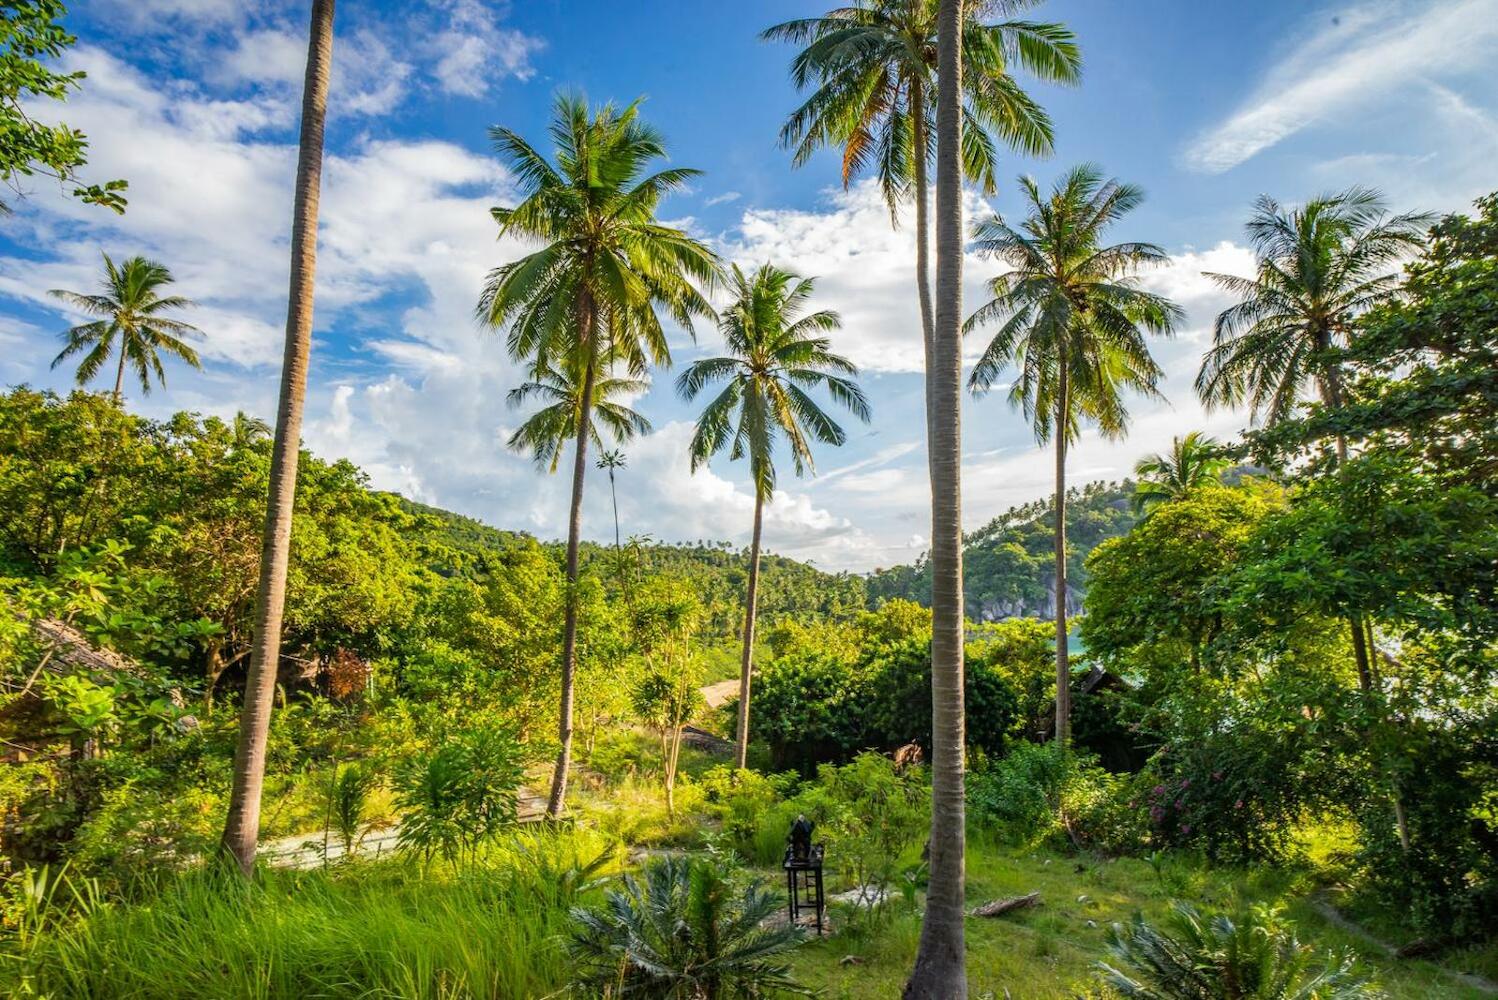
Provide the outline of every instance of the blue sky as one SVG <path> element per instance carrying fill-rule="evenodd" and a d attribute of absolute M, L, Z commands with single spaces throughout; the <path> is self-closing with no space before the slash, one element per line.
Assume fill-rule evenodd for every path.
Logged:
<path fill-rule="evenodd" d="M 436 0 L 344 4 L 339 11 L 323 203 L 314 364 L 305 441 L 320 454 L 358 461 L 377 486 L 548 538 L 564 531 L 566 486 L 502 447 L 520 417 L 503 403 L 521 373 L 470 318 L 483 273 L 526 249 L 498 241 L 486 208 L 510 200 L 511 180 L 489 150 L 484 129 L 498 122 L 541 140 L 557 89 L 582 89 L 594 100 L 646 97 L 645 115 L 667 133 L 674 162 L 706 173 L 663 211 L 745 265 L 769 259 L 818 278 L 818 302 L 844 314 L 836 345 L 863 366 L 876 415 L 839 450 L 822 453 L 816 479 L 783 478 L 765 525 L 768 547 L 833 568 L 862 570 L 912 560 L 925 548 L 926 504 L 910 228 L 894 230 L 873 189 L 839 189 L 835 155 L 793 170 L 774 135 L 797 99 L 784 74 L 791 51 L 756 40 L 769 23 L 822 10 L 821 4 Z M 1231 437 L 1246 422 L 1242 413 L 1204 414 L 1189 390 L 1214 314 L 1227 304 L 1200 270 L 1242 271 L 1251 264 L 1240 231 L 1251 199 L 1266 191 L 1289 203 L 1357 182 L 1382 188 L 1395 208 L 1458 210 L 1498 182 L 1498 0 L 1213 4 L 1159 0 L 1053 0 L 1032 16 L 1067 22 L 1083 45 L 1085 82 L 1078 88 L 1033 87 L 1057 123 L 1057 156 L 1040 162 L 1012 156 L 1003 177 L 1030 172 L 1042 180 L 1081 160 L 1144 186 L 1150 198 L 1115 234 L 1163 244 L 1173 260 L 1146 280 L 1184 305 L 1190 320 L 1175 341 L 1159 344 L 1167 401 L 1135 401 L 1132 434 L 1120 443 L 1085 435 L 1071 462 L 1072 481 L 1122 477 L 1138 458 L 1192 427 Z M 170 266 L 197 310 L 205 372 L 172 367 L 167 389 L 128 399 L 141 412 L 273 413 L 284 310 L 296 119 L 306 29 L 304 3 L 222 0 L 92 0 L 75 4 L 68 23 L 81 40 L 66 62 L 90 75 L 65 117 L 90 135 L 92 178 L 128 177 L 130 210 L 120 219 L 38 184 L 0 226 L 0 383 L 67 387 L 67 371 L 49 371 L 59 332 L 74 320 L 44 296 L 47 288 L 89 289 L 97 279 L 100 252 L 145 254 Z M 685 454 L 692 414 L 663 378 L 638 404 L 656 430 L 630 447 L 619 500 L 626 531 L 670 539 L 747 538 L 752 500 L 742 470 L 724 460 L 691 476 Z M 998 393 L 965 409 L 965 517 L 969 527 L 1050 490 L 1050 459 Z M 585 531 L 598 538 L 612 531 L 605 483 L 597 477 L 587 503 Z M 696 344 L 678 335 L 677 363 L 717 350 L 716 334 L 704 326 Z M 991 263 L 968 260 L 966 305 L 977 306 Z M 987 205 L 972 197 L 969 214 L 1015 209 L 1012 182 Z"/>

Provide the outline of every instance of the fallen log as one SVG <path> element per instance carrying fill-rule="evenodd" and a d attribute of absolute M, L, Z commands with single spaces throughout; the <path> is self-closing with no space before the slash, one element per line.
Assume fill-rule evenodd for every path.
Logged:
<path fill-rule="evenodd" d="M 1042 905 L 1038 890 L 1025 895 L 994 900 L 976 907 L 972 912 L 972 916 L 985 917 L 997 917 L 1018 910 Z"/>

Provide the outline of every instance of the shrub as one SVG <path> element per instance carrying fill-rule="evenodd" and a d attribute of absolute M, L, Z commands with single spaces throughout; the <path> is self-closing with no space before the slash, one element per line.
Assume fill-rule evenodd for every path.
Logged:
<path fill-rule="evenodd" d="M 1498 740 L 1481 734 L 1483 727 L 1449 729 L 1413 721 L 1405 725 L 1402 738 L 1409 741 L 1399 788 L 1409 840 L 1407 849 L 1401 841 L 1389 796 L 1373 794 L 1360 803 L 1362 860 L 1374 898 L 1404 917 L 1415 930 L 1439 939 L 1463 939 L 1486 934 L 1498 925 Z M 1495 733 L 1494 720 L 1487 721 L 1486 733 Z"/>
<path fill-rule="evenodd" d="M 1137 915 L 1129 925 L 1114 924 L 1109 935 L 1109 950 L 1118 963 L 1099 962 L 1099 978 L 1120 996 L 1142 1000 L 1352 1000 L 1383 997 L 1382 991 L 1357 974 L 1349 953 L 1332 953 L 1318 958 L 1309 946 L 1302 945 L 1273 909 L 1258 908 L 1237 918 L 1222 916 L 1206 919 L 1188 904 L 1177 904 L 1166 930 L 1159 930 Z"/>
<path fill-rule="evenodd" d="M 396 797 L 403 814 L 398 843 L 404 849 L 419 851 L 428 863 L 436 853 L 453 862 L 472 855 L 475 849 L 515 821 L 519 786 L 523 775 L 522 748 L 511 730 L 500 727 L 485 727 L 465 731 L 425 759 L 416 762 L 402 773 Z"/>
<path fill-rule="evenodd" d="M 364 816 L 370 795 L 376 786 L 378 780 L 372 769 L 365 764 L 355 763 L 341 766 L 336 770 L 330 793 L 330 824 L 332 831 L 337 833 L 345 855 L 352 853 Z"/>
<path fill-rule="evenodd" d="M 818 769 L 818 780 L 789 803 L 817 823 L 828 844 L 828 863 L 848 877 L 854 885 L 879 899 L 888 891 L 899 869 L 900 858 L 919 841 L 930 823 L 927 803 L 929 792 L 920 772 L 898 772 L 890 760 L 876 753 L 862 753 L 846 766 L 824 765 Z M 789 827 L 789 815 L 780 830 L 782 845 Z"/>
<path fill-rule="evenodd" d="M 690 997 L 705 1000 L 758 997 L 775 992 L 809 994 L 776 959 L 800 941 L 803 932 L 792 926 L 769 926 L 764 921 L 783 906 L 779 894 L 751 884 L 736 892 L 723 869 L 711 859 L 670 857 L 651 862 L 639 876 L 625 875 L 622 889 L 610 891 L 602 908 L 573 910 L 574 929 L 567 950 L 577 965 L 574 985 L 600 994 L 652 998 Z"/>
<path fill-rule="evenodd" d="M 1112 854 L 1127 853 L 1141 848 L 1147 831 L 1131 794 L 1136 779 L 1113 774 L 1100 767 L 1094 757 L 1053 744 L 1019 743 L 1005 758 L 983 764 L 974 770 L 968 781 L 968 799 L 976 820 L 994 825 L 1001 836 L 1013 843 L 1031 843 L 1043 840 L 1063 840 L 1072 846 Z"/>
<path fill-rule="evenodd" d="M 707 811 L 721 822 L 722 834 L 728 845 L 742 857 L 759 864 L 770 864 L 780 860 L 780 851 L 774 850 L 766 858 L 759 834 L 767 817 L 778 812 L 777 808 L 796 783 L 796 775 L 789 773 L 772 775 L 722 765 L 710 768 L 698 781 Z"/>

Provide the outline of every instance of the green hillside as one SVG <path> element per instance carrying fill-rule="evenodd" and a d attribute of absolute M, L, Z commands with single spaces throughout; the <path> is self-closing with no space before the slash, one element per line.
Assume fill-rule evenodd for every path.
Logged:
<path fill-rule="evenodd" d="M 1054 534 L 1054 505 L 1051 497 L 1010 508 L 965 537 L 964 584 L 968 616 L 976 620 L 995 620 L 1013 617 L 1053 617 Z M 1079 611 L 1086 586 L 1085 558 L 1099 543 L 1127 532 L 1137 520 L 1131 505 L 1132 481 L 1117 483 L 1094 482 L 1068 491 L 1067 515 L 1068 605 L 1071 612 Z M 924 554 L 915 564 L 877 570 L 868 578 L 867 589 L 871 604 L 893 598 L 904 598 L 930 604 L 930 566 Z"/>

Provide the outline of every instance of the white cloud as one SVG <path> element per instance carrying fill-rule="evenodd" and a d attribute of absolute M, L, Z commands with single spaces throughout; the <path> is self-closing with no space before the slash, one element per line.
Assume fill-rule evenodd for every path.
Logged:
<path fill-rule="evenodd" d="M 426 49 L 437 57 L 433 74 L 443 92 L 470 97 L 484 96 L 496 81 L 505 77 L 527 80 L 535 73 L 530 59 L 542 46 L 541 40 L 517 30 L 502 27 L 497 9 L 482 0 L 434 0 L 434 6 L 448 17 L 447 25 L 431 37 Z"/>
<path fill-rule="evenodd" d="M 741 193 L 737 191 L 728 191 L 710 197 L 704 200 L 704 204 L 709 207 L 721 204 L 730 203 L 741 199 Z"/>
<path fill-rule="evenodd" d="M 727 257 L 745 267 L 757 266 L 768 260 L 804 276 L 817 278 L 814 304 L 839 311 L 843 329 L 831 336 L 834 347 L 868 372 L 913 372 L 923 370 L 924 362 L 918 305 L 915 292 L 914 231 L 908 212 L 903 213 L 899 229 L 892 226 L 889 212 L 876 182 L 864 180 L 848 190 L 829 190 L 821 210 L 753 209 L 744 211 L 737 231 L 724 248 Z M 964 302 L 970 304 L 982 301 L 982 280 L 993 273 L 993 266 L 969 255 L 964 271 Z M 987 212 L 975 195 L 969 198 L 968 217 Z"/>
<path fill-rule="evenodd" d="M 1422 80 L 1490 67 L 1498 55 L 1498 0 L 1395 0 L 1342 11 L 1326 26 L 1306 36 L 1273 66 L 1252 96 L 1232 115 L 1196 139 L 1184 152 L 1188 167 L 1213 174 L 1226 171 L 1311 125 L 1353 115 L 1390 99 L 1410 100 Z"/>

